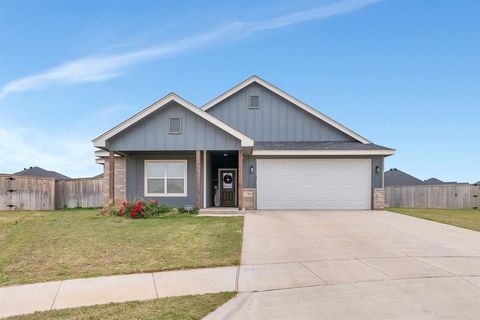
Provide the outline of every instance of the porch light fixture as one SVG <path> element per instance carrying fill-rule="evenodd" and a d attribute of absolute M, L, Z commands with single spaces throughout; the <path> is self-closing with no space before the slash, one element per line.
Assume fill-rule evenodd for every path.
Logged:
<path fill-rule="evenodd" d="M 250 173 L 253 174 L 254 172 L 254 167 L 252 166 L 250 166 Z"/>
<path fill-rule="evenodd" d="M 380 172 L 380 167 L 377 165 L 375 169 L 376 173 L 379 174 Z"/>

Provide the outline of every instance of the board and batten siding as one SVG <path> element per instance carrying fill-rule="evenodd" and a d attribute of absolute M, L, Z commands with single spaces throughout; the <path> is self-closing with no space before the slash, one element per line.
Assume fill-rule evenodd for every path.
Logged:
<path fill-rule="evenodd" d="M 195 152 L 178 152 L 180 153 L 162 154 L 132 155 L 126 156 L 126 188 L 127 200 L 132 201 L 138 199 L 157 200 L 162 204 L 166 204 L 174 206 L 195 205 L 196 168 L 195 167 L 196 163 Z M 177 197 L 167 197 L 145 196 L 145 170 L 145 160 L 187 160 L 187 196 Z M 203 175 L 201 175 L 201 185 L 203 185 Z M 201 172 L 203 172 L 203 158 L 202 163 Z M 201 199 L 203 199 L 203 190 L 201 194 Z"/>
<path fill-rule="evenodd" d="M 243 163 L 244 163 L 244 188 L 256 188 L 256 173 L 257 175 L 256 160 L 259 159 L 333 159 L 371 159 L 371 184 L 372 188 L 383 188 L 384 183 L 383 178 L 384 156 L 361 157 L 349 156 L 338 157 L 316 156 L 255 156 L 245 155 Z M 253 173 L 250 172 L 250 167 L 253 167 Z M 379 168 L 379 173 L 376 172 L 377 165 Z"/>
<path fill-rule="evenodd" d="M 300 108 L 258 84 L 253 83 L 207 110 L 207 112 L 253 139 L 257 141 L 355 141 L 354 139 L 321 120 L 306 112 Z M 259 96 L 259 109 L 250 109 L 249 104 L 250 96 Z"/>
<path fill-rule="evenodd" d="M 169 104 L 114 136 L 107 141 L 107 146 L 109 150 L 116 151 L 154 151 L 179 150 L 237 150 L 241 149 L 239 140 L 175 102 Z M 169 118 L 181 118 L 181 126 L 182 132 L 178 134 L 169 133 Z"/>

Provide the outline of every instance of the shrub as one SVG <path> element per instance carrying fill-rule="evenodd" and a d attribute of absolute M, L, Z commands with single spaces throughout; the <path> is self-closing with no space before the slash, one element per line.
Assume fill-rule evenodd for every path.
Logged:
<path fill-rule="evenodd" d="M 177 209 L 179 213 L 184 214 L 194 214 L 194 215 L 198 214 L 199 210 L 199 208 L 197 207 L 187 206 L 183 206 L 185 207 L 180 207 Z"/>
<path fill-rule="evenodd" d="M 111 207 L 102 209 L 101 214 L 114 216 L 125 217 L 135 219 L 139 218 L 162 217 L 174 217 L 180 215 L 190 215 L 198 213 L 198 208 L 190 206 L 175 208 L 168 205 L 162 204 L 155 200 L 150 201 L 140 200 L 135 201 L 131 202 L 124 201 L 119 208 Z"/>

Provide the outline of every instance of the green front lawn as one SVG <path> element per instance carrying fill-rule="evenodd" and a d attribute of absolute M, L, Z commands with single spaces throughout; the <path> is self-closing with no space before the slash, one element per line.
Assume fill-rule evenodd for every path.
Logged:
<path fill-rule="evenodd" d="M 138 219 L 98 216 L 99 210 L 59 210 L 55 211 L 0 211 L 0 285 L 20 284 L 73 278 L 190 268 L 238 265 L 240 260 L 243 223 L 243 217 L 181 217 Z"/>
<path fill-rule="evenodd" d="M 480 209 L 421 209 L 399 208 L 389 208 L 386 210 L 393 212 L 399 213 L 411 216 L 425 219 L 438 222 L 452 225 L 472 230 L 480 231 Z"/>
<path fill-rule="evenodd" d="M 177 297 L 172 297 L 146 301 L 140 301 L 83 307 L 78 308 L 57 310 L 36 313 L 28 315 L 18 316 L 7 318 L 9 320 L 44 320 L 42 319 L 63 320 L 124 319 L 160 319 L 164 320 L 191 319 L 201 319 L 223 304 L 236 294 L 227 292 L 223 293 Z"/>

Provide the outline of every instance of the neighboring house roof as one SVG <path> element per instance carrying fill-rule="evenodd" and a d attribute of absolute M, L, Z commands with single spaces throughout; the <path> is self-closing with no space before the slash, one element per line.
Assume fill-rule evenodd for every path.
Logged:
<path fill-rule="evenodd" d="M 433 185 L 450 184 L 467 184 L 465 183 L 454 181 L 450 181 L 446 182 L 436 178 L 433 177 L 426 180 L 424 180 L 425 184 L 429 185 Z"/>
<path fill-rule="evenodd" d="M 391 186 L 416 185 L 425 185 L 424 181 L 421 180 L 398 169 L 394 168 L 392 168 L 384 173 L 384 184 L 386 187 Z"/>
<path fill-rule="evenodd" d="M 426 180 L 424 180 L 424 183 L 429 185 L 444 184 L 446 183 L 436 178 L 432 177 L 433 178 L 430 178 Z"/>
<path fill-rule="evenodd" d="M 201 109 L 205 111 L 231 96 L 254 82 L 261 85 L 307 112 L 318 118 L 358 141 L 366 144 L 371 143 L 370 141 L 351 130 L 322 113 L 287 93 L 264 80 L 254 75 L 234 87 L 226 92 L 205 104 Z"/>
<path fill-rule="evenodd" d="M 93 141 L 95 147 L 102 148 L 106 147 L 106 140 L 116 135 L 147 116 L 165 106 L 170 102 L 174 101 L 212 124 L 228 133 L 241 141 L 241 145 L 244 147 L 250 147 L 254 144 L 253 140 L 242 133 L 233 128 L 199 108 L 174 93 L 171 93 L 166 96 L 113 128 L 95 139 Z"/>
<path fill-rule="evenodd" d="M 69 177 L 54 171 L 49 171 L 39 167 L 35 166 L 36 167 L 30 167 L 18 172 L 17 172 L 12 175 L 23 176 L 30 176 L 45 177 L 54 178 L 55 180 L 68 179 L 72 179 Z"/>
<path fill-rule="evenodd" d="M 480 185 L 480 180 L 476 182 L 473 184 Z"/>
<path fill-rule="evenodd" d="M 99 178 L 103 178 L 104 174 L 102 173 L 101 173 L 97 175 L 92 177 L 94 179 Z"/>
<path fill-rule="evenodd" d="M 299 155 L 303 154 L 307 155 L 326 155 L 333 154 L 337 155 L 341 154 L 356 155 L 392 155 L 396 150 L 371 143 L 366 144 L 358 142 L 342 141 L 257 141 L 256 140 L 252 155 L 286 155 L 290 154 L 295 155 Z"/>

